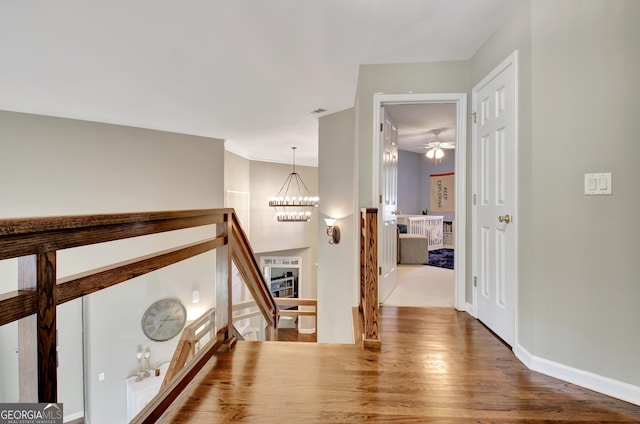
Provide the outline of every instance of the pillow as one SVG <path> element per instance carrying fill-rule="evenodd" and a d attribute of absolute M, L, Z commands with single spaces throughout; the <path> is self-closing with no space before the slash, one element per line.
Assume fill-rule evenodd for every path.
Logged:
<path fill-rule="evenodd" d="M 397 224 L 399 231 L 399 233 L 404 234 L 408 233 L 407 232 L 407 225 L 405 224 Z"/>

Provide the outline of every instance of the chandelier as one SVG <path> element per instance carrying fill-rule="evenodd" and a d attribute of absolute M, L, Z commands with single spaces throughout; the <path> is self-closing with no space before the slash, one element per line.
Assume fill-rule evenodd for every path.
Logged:
<path fill-rule="evenodd" d="M 276 213 L 277 221 L 282 222 L 308 222 L 311 218 L 311 212 L 313 208 L 318 207 L 319 198 L 316 196 L 312 196 L 304 182 L 295 169 L 295 153 L 296 147 L 292 147 L 293 153 L 293 169 L 286 179 L 276 196 L 269 197 L 268 202 L 269 206 L 274 208 Z"/>

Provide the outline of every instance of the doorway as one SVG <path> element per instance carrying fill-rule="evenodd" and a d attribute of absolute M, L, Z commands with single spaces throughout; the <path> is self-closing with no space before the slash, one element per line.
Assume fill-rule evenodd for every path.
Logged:
<path fill-rule="evenodd" d="M 378 130 L 384 120 L 383 108 L 395 105 L 410 105 L 450 103 L 454 105 L 456 120 L 455 124 L 456 142 L 456 150 L 454 170 L 455 186 L 455 216 L 460 218 L 456 220 L 453 242 L 455 246 L 454 293 L 454 307 L 459 310 L 467 310 L 465 278 L 465 251 L 466 247 L 465 232 L 466 202 L 466 120 L 467 114 L 466 93 L 422 94 L 374 94 L 374 134 L 378 134 Z M 373 196 L 372 203 L 378 204 L 376 193 L 381 193 L 382 160 L 378 137 L 373 137 Z M 380 251 L 384 251 L 385 247 L 381 246 Z M 385 300 L 381 297 L 381 301 Z"/>
<path fill-rule="evenodd" d="M 292 256 L 260 256 L 260 264 L 264 276 L 269 285 L 273 296 L 276 297 L 299 298 L 299 293 L 302 263 L 302 257 Z M 280 317 L 279 328 L 295 328 L 301 333 L 301 322 L 287 316 Z"/>

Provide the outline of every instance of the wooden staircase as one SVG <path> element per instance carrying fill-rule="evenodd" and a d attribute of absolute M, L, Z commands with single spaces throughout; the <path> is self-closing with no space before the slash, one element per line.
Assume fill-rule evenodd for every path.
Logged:
<path fill-rule="evenodd" d="M 153 422 L 179 395 L 192 379 L 223 345 L 232 347 L 237 339 L 233 325 L 231 294 L 231 263 L 234 262 L 251 293 L 270 331 L 277 332 L 278 308 L 258 267 L 252 250 L 233 209 L 208 209 L 200 210 L 7 219 L 0 221 L 0 260 L 18 258 L 19 290 L 0 294 L 0 326 L 21 320 L 19 328 L 20 376 L 20 401 L 57 403 L 58 393 L 57 356 L 56 352 L 57 306 L 212 250 L 216 251 L 216 305 L 196 323 L 188 327 L 179 344 L 160 395 L 136 418 L 136 422 Z M 61 279 L 57 278 L 57 254 L 59 250 L 177 230 L 212 225 L 215 233 L 203 240 L 95 269 Z"/>

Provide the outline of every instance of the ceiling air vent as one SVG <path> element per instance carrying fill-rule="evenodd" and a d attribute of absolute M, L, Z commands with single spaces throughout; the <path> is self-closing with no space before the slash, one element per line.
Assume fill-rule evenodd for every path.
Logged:
<path fill-rule="evenodd" d="M 326 110 L 326 109 L 321 108 L 317 108 L 314 110 L 310 112 L 313 114 L 319 114 L 327 111 Z"/>

